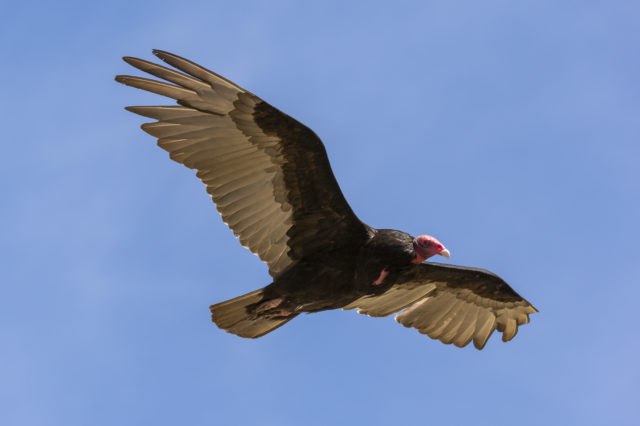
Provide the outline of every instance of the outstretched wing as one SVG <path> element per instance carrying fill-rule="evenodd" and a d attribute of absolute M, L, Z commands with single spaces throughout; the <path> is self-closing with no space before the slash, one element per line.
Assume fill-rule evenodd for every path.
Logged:
<path fill-rule="evenodd" d="M 434 339 L 438 339 L 444 343 L 464 347 L 473 340 L 476 349 L 482 349 L 495 329 L 503 333 L 502 340 L 506 342 L 512 339 L 518 331 L 518 326 L 529 322 L 529 315 L 538 311 L 533 306 L 519 295 L 499 277 L 485 270 L 473 268 L 453 266 L 428 262 L 410 266 L 395 277 L 389 276 L 393 284 L 382 294 L 363 296 L 342 309 L 358 309 L 358 313 L 376 317 L 386 316 L 404 310 L 395 319 L 406 327 L 412 327 Z"/>
<path fill-rule="evenodd" d="M 126 107 L 130 111 L 159 121 L 142 125 L 142 129 L 158 139 L 158 145 L 169 152 L 171 159 L 197 170 L 196 176 L 204 182 L 224 221 L 244 245 L 268 264 L 271 275 L 275 277 L 297 260 L 321 250 L 327 252 L 337 245 L 358 244 L 367 237 L 366 225 L 359 221 L 344 198 L 333 174 L 322 142 L 310 129 L 230 81 L 187 60 L 166 52 L 154 50 L 155 55 L 181 72 L 139 59 L 128 57 L 122 58 L 130 65 L 173 84 L 139 77 L 117 76 L 115 81 L 175 99 L 180 106 L 148 106 Z"/>

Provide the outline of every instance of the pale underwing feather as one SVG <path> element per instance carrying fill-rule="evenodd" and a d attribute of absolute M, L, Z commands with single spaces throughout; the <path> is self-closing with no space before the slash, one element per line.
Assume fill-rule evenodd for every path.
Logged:
<path fill-rule="evenodd" d="M 420 332 L 448 344 L 452 343 L 459 347 L 464 347 L 472 341 L 477 349 L 482 349 L 495 329 L 502 332 L 504 341 L 512 340 L 518 330 L 518 326 L 527 323 L 529 314 L 537 312 L 535 308 L 511 289 L 503 280 L 491 273 L 483 270 L 430 263 L 424 263 L 409 267 L 397 277 L 394 283 L 382 294 L 364 296 L 347 305 L 342 309 L 358 309 L 359 313 L 375 316 L 382 316 L 401 311 L 396 317 L 397 321 L 407 327 L 415 328 Z M 399 307 L 391 312 L 390 307 Z"/>

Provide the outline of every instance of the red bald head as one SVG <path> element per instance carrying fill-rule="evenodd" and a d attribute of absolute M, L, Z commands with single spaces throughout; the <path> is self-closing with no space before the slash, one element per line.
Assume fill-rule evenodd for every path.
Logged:
<path fill-rule="evenodd" d="M 427 235 L 420 235 L 414 239 L 413 243 L 414 249 L 416 252 L 416 258 L 413 263 L 419 263 L 436 254 L 449 258 L 450 254 L 448 250 L 435 237 Z"/>

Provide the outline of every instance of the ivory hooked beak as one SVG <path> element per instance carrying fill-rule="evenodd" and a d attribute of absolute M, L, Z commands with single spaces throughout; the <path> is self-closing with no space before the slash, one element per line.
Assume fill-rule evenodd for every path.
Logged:
<path fill-rule="evenodd" d="M 450 258 L 450 254 L 449 250 L 445 248 L 446 249 L 444 249 L 438 253 L 440 255 L 447 258 Z"/>

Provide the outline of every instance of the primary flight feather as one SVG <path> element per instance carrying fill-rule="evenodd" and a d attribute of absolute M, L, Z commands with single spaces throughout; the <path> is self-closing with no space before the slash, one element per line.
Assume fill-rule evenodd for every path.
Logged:
<path fill-rule="evenodd" d="M 472 342 L 481 350 L 495 329 L 501 332 L 504 341 L 511 340 L 536 309 L 496 275 L 484 270 L 433 263 L 423 261 L 434 255 L 449 257 L 451 253 L 435 238 L 428 235 L 413 237 L 401 231 L 372 228 L 358 219 L 346 201 L 331 170 L 324 146 L 312 130 L 226 79 L 190 61 L 164 51 L 154 50 L 156 56 L 179 71 L 136 58 L 124 57 L 127 63 L 166 82 L 139 77 L 118 75 L 117 82 L 175 99 L 179 105 L 126 107 L 129 111 L 158 121 L 141 125 L 142 129 L 158 139 L 158 145 L 169 152 L 170 158 L 194 170 L 205 185 L 224 221 L 244 245 L 268 265 L 273 282 L 262 289 L 210 306 L 212 319 L 220 328 L 243 337 L 255 338 L 267 334 L 300 314 L 332 309 L 354 309 L 369 316 L 385 316 L 398 312 L 397 321 L 435 339 L 462 347 Z"/>

